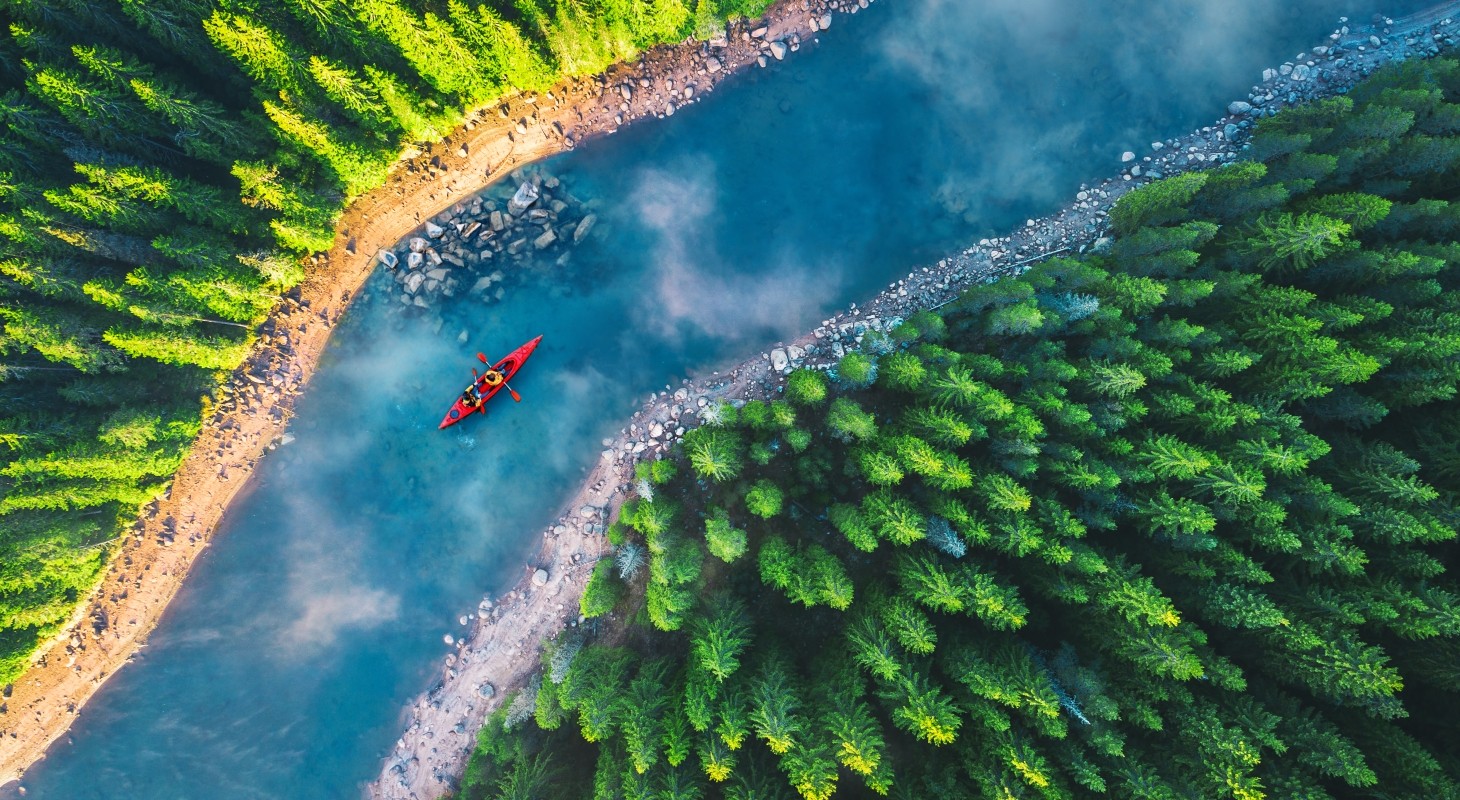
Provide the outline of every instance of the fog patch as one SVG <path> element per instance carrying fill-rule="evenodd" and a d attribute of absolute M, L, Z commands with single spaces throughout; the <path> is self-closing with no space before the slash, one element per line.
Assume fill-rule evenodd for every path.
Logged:
<path fill-rule="evenodd" d="M 289 508 L 288 518 L 299 535 L 289 540 L 281 557 L 287 565 L 282 587 L 258 587 L 259 591 L 279 591 L 283 596 L 281 618 L 273 639 L 277 656 L 302 660 L 325 655 L 346 632 L 374 629 L 400 617 L 401 598 L 394 592 L 373 586 L 363 577 L 366 569 L 352 540 L 356 537 L 343 511 L 328 504 L 327 499 L 311 497 L 305 492 L 295 492 L 285 501 Z"/>
<path fill-rule="evenodd" d="M 642 170 L 628 200 L 654 243 L 649 259 L 648 292 L 640 311 L 642 325 L 666 340 L 685 332 L 733 342 L 765 338 L 764 334 L 792 335 L 806 324 L 805 316 L 831 303 L 841 292 L 840 271 L 816 266 L 808 257 L 786 246 L 763 255 L 756 264 L 729 263 L 716 245 L 717 234 L 724 213 L 712 163 L 706 158 L 683 159 L 674 170 L 653 168 Z M 756 231 L 744 231 L 739 235 L 756 236 Z"/>

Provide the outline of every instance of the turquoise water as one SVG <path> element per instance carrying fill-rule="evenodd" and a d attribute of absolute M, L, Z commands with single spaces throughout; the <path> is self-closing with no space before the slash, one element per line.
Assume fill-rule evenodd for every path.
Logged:
<path fill-rule="evenodd" d="M 443 325 L 396 316 L 380 278 L 342 324 L 290 430 L 298 440 L 268 457 L 146 648 L 88 704 L 74 729 L 24 780 L 28 798 L 350 798 L 373 776 L 397 737 L 400 708 L 425 686 L 448 648 L 442 642 L 486 590 L 502 591 L 524 573 L 538 534 L 623 420 L 651 390 L 753 353 L 969 241 L 997 234 L 1054 209 L 1086 182 L 1114 172 L 1121 152 L 1211 121 L 1269 66 L 1320 40 L 1348 5 L 1337 0 L 1206 2 L 884 0 L 854 17 L 839 16 L 829 36 L 768 70 L 755 70 L 668 120 L 646 122 L 545 164 L 576 196 L 597 201 L 600 226 L 569 264 L 489 305 L 463 297 L 442 308 Z M 443 432 L 435 426 L 482 349 L 494 357 L 540 333 L 547 337 L 514 385 L 525 401 L 494 400 L 490 413 Z"/>

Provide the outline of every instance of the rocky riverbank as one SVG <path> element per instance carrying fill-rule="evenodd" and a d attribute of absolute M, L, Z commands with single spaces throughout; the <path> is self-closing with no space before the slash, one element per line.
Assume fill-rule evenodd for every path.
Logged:
<path fill-rule="evenodd" d="M 915 311 L 943 306 L 970 285 L 1017 273 L 1033 262 L 1053 255 L 1105 248 L 1106 216 L 1116 200 L 1131 188 L 1165 176 L 1235 161 L 1256 120 L 1303 101 L 1343 93 L 1378 66 L 1394 61 L 1432 55 L 1454 44 L 1460 28 L 1449 15 L 1460 11 L 1458 2 L 1403 19 L 1375 18 L 1369 27 L 1350 26 L 1345 18 L 1326 42 L 1262 74 L 1245 99 L 1232 102 L 1223 118 L 1184 137 L 1151 143 L 1148 153 L 1123 153 L 1120 172 L 1098 185 L 1082 187 L 1061 212 L 1027 223 L 1006 237 L 986 240 L 899 279 L 865 304 L 853 306 L 791 342 L 779 342 L 754 359 L 652 394 L 616 438 L 604 440 L 601 458 L 578 493 L 564 504 L 556 521 L 543 532 L 543 548 L 524 568 L 522 580 L 503 597 L 485 599 L 466 639 L 456 642 L 435 685 L 407 708 L 405 731 L 366 794 L 373 798 L 424 800 L 441 796 L 455 787 L 482 721 L 510 691 L 524 687 L 537 670 L 542 642 L 578 624 L 577 601 L 594 561 L 612 551 L 601 534 L 624 500 L 631 496 L 634 463 L 662 454 L 720 403 L 772 398 L 784 389 L 784 376 L 797 367 L 827 369 L 871 331 L 886 330 Z"/>

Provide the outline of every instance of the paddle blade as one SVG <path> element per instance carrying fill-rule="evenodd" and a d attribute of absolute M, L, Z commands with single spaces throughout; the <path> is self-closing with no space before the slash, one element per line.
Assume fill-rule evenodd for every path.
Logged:
<path fill-rule="evenodd" d="M 512 398 L 516 402 L 521 402 L 521 397 L 515 390 L 508 386 L 507 388 Z"/>
<path fill-rule="evenodd" d="M 485 364 L 489 364 L 487 357 L 483 353 L 479 352 L 476 355 L 481 362 Z"/>

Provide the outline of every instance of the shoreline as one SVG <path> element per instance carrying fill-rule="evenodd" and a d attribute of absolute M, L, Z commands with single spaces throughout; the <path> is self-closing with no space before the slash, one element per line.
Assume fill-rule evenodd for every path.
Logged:
<path fill-rule="evenodd" d="M 634 463 L 667 451 L 686 429 L 699 423 L 701 408 L 724 401 L 774 398 L 784 385 L 784 373 L 798 367 L 823 369 L 836 363 L 841 353 L 856 346 L 865 331 L 891 328 L 890 319 L 948 303 L 971 285 L 1019 272 L 1023 265 L 1062 253 L 1081 253 L 1104 245 L 1105 215 L 1123 193 L 1152 180 L 1234 161 L 1243 148 L 1254 120 L 1277 109 L 1344 92 L 1382 64 L 1435 54 L 1460 38 L 1459 2 L 1448 2 L 1372 29 L 1345 25 L 1294 61 L 1265 71 L 1246 99 L 1232 102 L 1221 120 L 1186 135 L 1152 144 L 1145 154 L 1127 153 L 1120 173 L 1094 186 L 1082 186 L 1070 204 L 1003 237 L 985 240 L 899 279 L 863 305 L 854 304 L 793 341 L 780 343 L 724 372 L 683 380 L 677 389 L 653 393 L 605 449 L 578 492 L 564 502 L 523 578 L 495 603 L 486 596 L 469 633 L 446 658 L 431 688 L 417 697 L 403 712 L 403 734 L 362 796 L 376 800 L 427 800 L 455 790 L 485 717 L 537 673 L 542 643 L 578 623 L 577 600 L 597 558 L 612 551 L 601 531 L 631 495 Z"/>
<path fill-rule="evenodd" d="M 726 39 L 659 46 L 597 75 L 568 80 L 543 94 L 513 95 L 468 115 L 466 123 L 437 143 L 423 145 L 396 165 L 387 183 L 357 198 L 341 215 L 330 252 L 311 257 L 304 282 L 284 295 L 259 328 L 256 346 L 218 394 L 219 399 L 163 497 L 144 508 L 135 525 L 119 534 L 122 541 L 97 586 L 78 609 L 69 626 L 38 651 L 29 669 L 0 693 L 0 787 L 13 785 L 65 735 L 85 704 L 110 676 L 129 663 L 159 622 L 197 557 L 205 550 L 228 506 L 248 484 L 256 465 L 284 435 L 296 400 L 311 379 L 334 326 L 377 266 L 376 253 L 391 248 L 430 219 L 523 166 L 611 133 L 639 119 L 669 115 L 760 60 L 784 57 L 825 25 L 832 6 L 855 12 L 871 0 L 778 0 L 758 21 L 730 24 Z M 663 87 L 667 79 L 679 88 L 673 97 Z"/>

